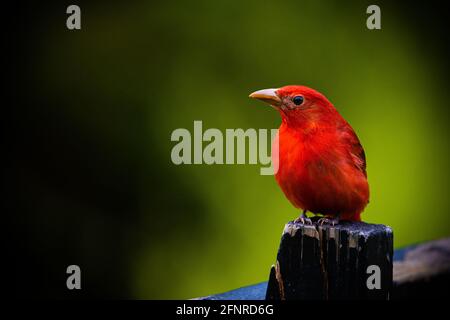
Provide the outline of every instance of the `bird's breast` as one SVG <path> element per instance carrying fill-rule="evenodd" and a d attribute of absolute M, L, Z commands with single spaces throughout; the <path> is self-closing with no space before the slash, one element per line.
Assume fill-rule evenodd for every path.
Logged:
<path fill-rule="evenodd" d="M 282 126 L 274 142 L 273 151 L 279 153 L 274 155 L 273 160 L 278 166 L 278 170 L 276 174 L 276 179 L 282 190 L 294 206 L 317 213 L 331 213 L 335 211 L 349 211 L 351 207 L 358 206 L 355 202 L 363 202 L 362 196 L 354 190 L 366 189 L 367 181 L 363 174 L 357 170 L 349 158 L 348 153 L 343 147 L 336 136 L 331 132 L 321 132 L 311 136 L 305 136 L 300 132 L 286 129 Z"/>

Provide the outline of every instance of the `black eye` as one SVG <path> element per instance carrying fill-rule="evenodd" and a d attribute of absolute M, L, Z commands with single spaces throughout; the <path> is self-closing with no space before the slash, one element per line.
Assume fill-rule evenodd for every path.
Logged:
<path fill-rule="evenodd" d="M 304 100 L 303 96 L 296 96 L 291 100 L 293 101 L 295 105 L 300 105 L 302 104 Z"/>

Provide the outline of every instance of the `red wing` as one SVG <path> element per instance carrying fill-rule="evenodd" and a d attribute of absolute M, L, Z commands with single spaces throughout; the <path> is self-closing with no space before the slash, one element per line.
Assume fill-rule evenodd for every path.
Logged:
<path fill-rule="evenodd" d="M 358 138 L 352 128 L 346 123 L 342 129 L 342 134 L 344 141 L 346 145 L 350 146 L 349 152 L 355 166 L 362 172 L 367 176 L 366 169 L 366 159 L 364 150 Z"/>

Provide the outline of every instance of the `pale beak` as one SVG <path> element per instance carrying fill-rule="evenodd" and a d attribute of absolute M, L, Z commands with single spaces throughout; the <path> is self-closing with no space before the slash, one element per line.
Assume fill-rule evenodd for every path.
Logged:
<path fill-rule="evenodd" d="M 276 93 L 278 89 L 264 89 L 262 90 L 256 91 L 250 94 L 249 97 L 251 98 L 258 99 L 267 103 L 273 106 L 280 106 L 282 101 L 281 100 Z"/>

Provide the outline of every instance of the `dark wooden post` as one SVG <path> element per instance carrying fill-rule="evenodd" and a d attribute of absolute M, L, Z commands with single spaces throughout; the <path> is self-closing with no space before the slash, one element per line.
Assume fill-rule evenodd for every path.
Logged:
<path fill-rule="evenodd" d="M 287 223 L 283 232 L 276 263 L 271 270 L 267 289 L 266 298 L 270 300 L 309 299 L 331 300 L 342 299 L 388 299 L 392 286 L 393 265 L 392 261 L 393 251 L 393 234 L 391 228 L 383 225 L 369 224 L 361 222 L 354 222 L 342 221 L 337 225 L 318 225 L 317 219 L 313 219 L 313 225 L 305 225 L 292 222 Z M 379 288 L 374 287 L 379 276 Z"/>
<path fill-rule="evenodd" d="M 450 287 L 450 237 L 416 245 L 403 250 L 396 251 L 394 257 L 393 288 L 393 294 L 390 296 L 394 299 L 406 299 L 410 298 L 419 299 L 442 299 L 448 296 L 448 291 Z"/>

